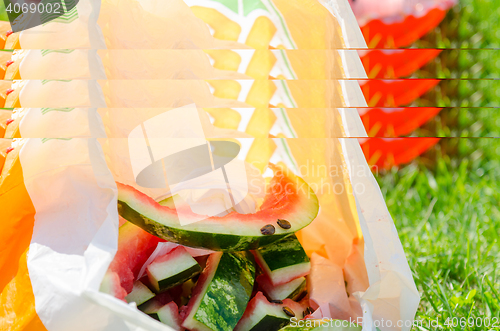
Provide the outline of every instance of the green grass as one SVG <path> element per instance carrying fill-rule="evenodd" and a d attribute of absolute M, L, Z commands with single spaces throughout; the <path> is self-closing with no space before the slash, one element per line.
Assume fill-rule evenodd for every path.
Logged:
<path fill-rule="evenodd" d="M 474 323 L 454 326 L 444 325 L 448 318 L 466 322 L 470 317 L 497 318 L 500 328 L 500 272 L 497 268 L 500 262 L 500 208 L 500 140 L 486 137 L 500 137 L 500 109 L 482 108 L 456 108 L 461 107 L 488 107 L 500 104 L 500 89 L 490 89 L 487 81 L 470 81 L 462 82 L 450 80 L 439 84 L 438 88 L 424 96 L 415 105 L 439 105 L 453 108 L 443 110 L 437 118 L 416 132 L 414 136 L 469 137 L 484 137 L 480 138 L 443 138 L 435 148 L 405 167 L 376 175 L 394 219 L 419 291 L 421 295 L 421 303 L 415 319 L 424 321 L 422 330 L 489 330 Z M 427 36 L 419 43 L 419 47 L 499 48 L 500 32 L 499 25 L 500 9 L 495 2 L 479 0 L 463 0 L 459 6 L 450 12 L 440 28 Z M 462 50 L 457 52 L 444 52 L 440 58 L 417 73 L 415 77 L 430 77 L 440 75 L 448 77 L 500 77 L 500 51 L 470 51 Z M 429 327 L 429 321 L 439 320 L 439 327 Z"/>
<path fill-rule="evenodd" d="M 3 0 L 1 0 L 0 3 L 0 21 L 7 21 L 9 20 L 8 15 L 5 8 L 5 4 Z"/>
<path fill-rule="evenodd" d="M 499 160 L 482 159 L 479 166 L 472 168 L 469 158 L 454 160 L 446 156 L 439 156 L 432 171 L 417 161 L 401 170 L 393 170 L 378 178 L 389 209 L 395 221 L 417 285 L 422 297 L 421 304 L 417 314 L 417 320 L 435 320 L 438 316 L 442 324 L 449 317 L 467 318 L 471 316 L 482 317 L 498 317 L 500 326 L 500 274 L 496 267 L 500 261 L 499 237 L 500 229 L 500 181 Z M 490 142 L 488 147 L 500 154 L 500 142 Z M 485 330 L 478 326 L 467 330 Z M 459 327 L 455 330 L 463 330 Z"/>

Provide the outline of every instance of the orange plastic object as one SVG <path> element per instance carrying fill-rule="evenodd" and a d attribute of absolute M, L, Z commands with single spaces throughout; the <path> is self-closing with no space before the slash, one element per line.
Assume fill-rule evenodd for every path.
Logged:
<path fill-rule="evenodd" d="M 20 108 L 21 106 L 19 98 L 19 95 L 22 89 L 20 88 L 14 90 L 10 89 L 9 89 L 5 92 L 6 96 L 4 106 L 4 108 Z"/>
<path fill-rule="evenodd" d="M 4 109 L 0 110 L 0 138 L 2 138 L 4 137 L 7 125 L 7 120 L 9 120 L 10 119 L 12 115 L 12 111 L 8 110 L 2 110 Z M 0 141 L 0 148 L 2 146 Z"/>
<path fill-rule="evenodd" d="M 27 256 L 28 248 L 22 254 L 18 263 L 18 268 L 14 278 L 5 287 L 0 294 L 0 330 L 31 331 L 47 331 L 36 312 L 35 307 L 35 300 L 27 266 Z"/>
<path fill-rule="evenodd" d="M 4 49 L 8 50 L 12 50 L 21 49 L 19 38 L 20 34 L 20 32 L 16 32 L 18 33 L 13 33 L 7 36 L 4 47 Z"/>
<path fill-rule="evenodd" d="M 435 8 L 430 10 L 427 14 L 421 17 L 407 16 L 403 21 L 390 24 L 386 24 L 382 21 L 378 19 L 369 22 L 361 28 L 363 34 L 369 48 L 398 48 L 408 46 L 436 27 L 445 17 L 446 11 L 438 8 Z"/>
<path fill-rule="evenodd" d="M 361 119 L 365 127 L 369 137 L 398 137 L 409 134 L 422 125 L 434 117 L 440 112 L 442 108 L 432 107 L 408 107 L 404 108 L 375 108 L 369 109 L 361 115 Z"/>
<path fill-rule="evenodd" d="M 6 157 L 8 153 L 8 149 L 11 148 L 10 146 L 12 142 L 12 140 L 8 139 L 0 139 L 0 174 L 1 174 L 5 161 Z"/>
<path fill-rule="evenodd" d="M 369 165 L 374 169 L 389 169 L 395 166 L 410 162 L 415 158 L 436 144 L 441 138 L 369 138 L 360 141 L 363 152 Z"/>
<path fill-rule="evenodd" d="M 361 60 L 369 78 L 399 78 L 408 76 L 438 56 L 441 50 L 435 49 L 401 49 L 397 50 L 371 50 L 361 55 Z"/>
<path fill-rule="evenodd" d="M 360 82 L 361 88 L 369 107 L 399 107 L 404 105 L 408 105 L 428 91 L 439 83 L 439 79 L 402 79 L 400 80 L 369 80 Z"/>
<path fill-rule="evenodd" d="M 21 79 L 19 68 L 21 61 L 19 60 L 14 62 L 10 61 L 11 63 L 6 67 L 5 67 L 1 66 L 0 67 L 0 75 L 2 74 L 4 75 L 4 79 L 9 80 L 14 80 Z M 2 67 L 3 67 L 3 74 L 2 71 Z"/>

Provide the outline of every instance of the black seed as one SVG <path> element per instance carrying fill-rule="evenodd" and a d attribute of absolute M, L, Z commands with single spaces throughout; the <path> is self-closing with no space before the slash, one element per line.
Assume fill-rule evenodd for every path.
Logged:
<path fill-rule="evenodd" d="M 282 309 L 285 313 L 287 315 L 290 317 L 295 317 L 295 313 L 289 308 L 285 306 Z"/>
<path fill-rule="evenodd" d="M 307 307 L 305 311 L 303 312 L 303 316 L 304 318 L 309 315 L 315 312 L 313 310 L 311 307 Z"/>
<path fill-rule="evenodd" d="M 275 232 L 275 227 L 273 225 L 269 224 L 261 228 L 261 230 L 260 230 L 263 235 L 273 235 Z"/>
<path fill-rule="evenodd" d="M 278 304 L 283 304 L 283 301 L 279 300 L 272 300 L 269 302 L 273 303 Z"/>
<path fill-rule="evenodd" d="M 302 292 L 299 296 L 294 299 L 294 301 L 297 301 L 298 302 L 302 300 L 307 294 L 307 290 L 306 290 Z"/>
<path fill-rule="evenodd" d="M 279 219 L 278 219 L 277 223 L 281 228 L 285 229 L 289 229 L 291 228 L 291 224 L 287 220 Z"/>

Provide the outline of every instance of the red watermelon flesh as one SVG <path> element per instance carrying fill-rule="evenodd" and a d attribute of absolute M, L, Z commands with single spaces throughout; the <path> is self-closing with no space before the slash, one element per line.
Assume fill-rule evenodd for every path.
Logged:
<path fill-rule="evenodd" d="M 179 316 L 182 321 L 184 320 L 188 313 L 188 306 L 186 305 L 179 307 Z"/>
<path fill-rule="evenodd" d="M 311 187 L 302 179 L 286 168 L 275 166 L 273 170 L 275 175 L 266 189 L 266 195 L 260 209 L 254 214 L 240 214 L 234 211 L 222 217 L 197 215 L 188 207 L 181 206 L 175 209 L 164 206 L 130 186 L 118 183 L 118 211 L 122 217 L 151 233 L 166 240 L 190 247 L 219 251 L 235 252 L 253 249 L 270 244 L 286 237 L 310 224 L 317 215 L 319 210 L 319 202 Z M 278 219 L 290 221 L 290 228 L 286 229 L 276 225 Z M 272 226 L 274 230 L 272 235 L 262 232 L 265 226 Z M 179 213 L 184 220 L 189 220 L 189 224 L 180 225 Z"/>
<path fill-rule="evenodd" d="M 120 283 L 120 278 L 116 272 L 112 272 L 108 270 L 105 275 L 101 283 L 100 290 L 102 292 L 107 293 L 125 302 L 126 302 L 125 298 L 128 294 L 123 288 Z"/>
<path fill-rule="evenodd" d="M 115 256 L 108 269 L 108 273 L 112 272 L 116 273 L 120 280 L 121 287 L 128 293 L 132 292 L 133 283 L 136 279 L 141 268 L 155 249 L 159 242 L 163 242 L 164 240 L 152 235 L 131 223 L 127 222 L 121 226 L 119 230 L 118 249 Z"/>
<path fill-rule="evenodd" d="M 169 326 L 173 329 L 177 331 L 183 330 L 181 326 L 182 322 L 182 320 L 179 315 L 178 306 L 174 303 L 176 302 L 170 302 L 162 307 L 157 313 L 161 322 Z"/>

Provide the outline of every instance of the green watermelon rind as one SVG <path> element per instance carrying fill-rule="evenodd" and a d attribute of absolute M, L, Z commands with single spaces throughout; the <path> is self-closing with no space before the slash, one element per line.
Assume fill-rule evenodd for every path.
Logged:
<path fill-rule="evenodd" d="M 301 299 L 305 296 L 307 289 L 307 281 L 305 277 L 298 278 L 303 280 L 299 286 L 286 298 L 296 301 L 302 300 Z"/>
<path fill-rule="evenodd" d="M 185 270 L 178 274 L 163 280 L 159 281 L 158 284 L 159 288 L 157 290 L 160 292 L 171 288 L 181 284 L 193 277 L 197 275 L 201 270 L 200 266 L 198 265 L 194 265 L 188 269 Z"/>
<path fill-rule="evenodd" d="M 197 248 L 201 248 L 219 251 L 239 251 L 253 249 L 270 244 L 289 235 L 285 234 L 269 236 L 251 236 L 235 235 L 205 232 L 166 226 L 151 219 L 141 214 L 123 201 L 118 201 L 118 209 L 122 217 L 135 224 L 150 233 L 160 238 L 189 247 Z"/>
<path fill-rule="evenodd" d="M 265 315 L 259 322 L 250 329 L 244 331 L 260 331 L 264 330 L 269 331 L 274 331 L 278 330 L 289 323 L 289 317 L 280 317 L 273 315 Z"/>
<path fill-rule="evenodd" d="M 197 287 L 193 291 L 193 296 L 190 301 L 190 309 L 182 325 L 184 328 L 202 331 L 209 331 L 213 330 L 224 331 L 232 331 L 242 316 L 250 299 L 254 283 L 255 275 L 255 263 L 252 255 L 247 252 L 234 252 L 232 253 L 215 253 L 210 256 L 206 268 L 203 272 L 198 281 Z"/>
<path fill-rule="evenodd" d="M 255 249 L 272 243 L 287 237 L 311 223 L 317 215 L 319 210 L 319 201 L 311 189 L 301 178 L 289 173 L 274 176 L 270 190 L 271 193 L 275 187 L 283 192 L 293 192 L 289 195 L 284 193 L 280 196 L 266 195 L 263 205 L 263 209 L 254 214 L 239 214 L 234 212 L 222 217 L 209 217 L 203 220 L 181 226 L 175 210 L 162 205 L 130 186 L 118 183 L 118 210 L 120 215 L 127 220 L 137 225 L 146 231 L 160 238 L 186 246 L 221 251 L 239 251 Z M 276 230 L 274 235 L 265 235 L 261 234 L 261 228 L 268 224 L 273 224 Z M 282 229 L 276 223 L 278 219 L 287 219 L 292 225 L 291 229 Z M 200 217 L 191 212 L 184 210 L 182 214 Z"/>
<path fill-rule="evenodd" d="M 304 296 L 307 289 L 307 281 L 305 277 L 300 277 L 289 282 L 284 284 L 274 286 L 269 280 L 264 279 L 265 275 L 261 275 L 256 279 L 260 286 L 263 291 L 270 300 L 279 300 L 290 299 L 294 301 L 299 301 Z"/>
<path fill-rule="evenodd" d="M 282 240 L 258 249 L 254 251 L 255 256 L 260 266 L 274 285 L 281 285 L 308 274 L 311 266 L 309 258 L 295 235 L 292 235 Z"/>
<path fill-rule="evenodd" d="M 300 304 L 289 299 L 285 299 L 282 303 L 270 303 L 267 299 L 261 292 L 257 292 L 256 294 L 249 303 L 244 314 L 233 331 L 276 331 L 290 323 L 291 318 L 284 310 L 285 306 L 289 310 L 291 310 L 295 316 L 301 316 L 304 309 Z"/>
<path fill-rule="evenodd" d="M 158 315 L 158 311 L 164 306 L 161 303 L 155 300 L 150 300 L 139 306 L 138 305 L 138 309 L 152 318 L 158 321 L 160 321 L 160 319 Z"/>
<path fill-rule="evenodd" d="M 128 294 L 125 298 L 125 299 L 128 303 L 135 302 L 138 307 L 151 299 L 155 297 L 155 294 L 145 285 L 140 281 L 136 281 L 133 288 L 132 292 Z"/>
<path fill-rule="evenodd" d="M 166 255 L 154 260 L 146 269 L 149 281 L 155 292 L 159 293 L 183 283 L 201 272 L 201 267 L 193 257 L 181 246 L 179 246 Z"/>

